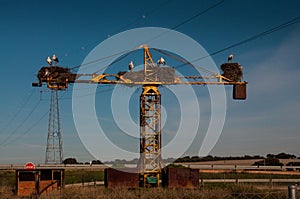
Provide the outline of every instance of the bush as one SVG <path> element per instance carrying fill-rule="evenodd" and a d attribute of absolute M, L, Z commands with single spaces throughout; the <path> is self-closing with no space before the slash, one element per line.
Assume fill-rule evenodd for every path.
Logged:
<path fill-rule="evenodd" d="M 267 158 L 263 159 L 265 160 L 258 161 L 253 164 L 255 166 L 283 166 L 283 165 L 280 161 L 279 159 L 273 157 L 269 157 Z"/>
<path fill-rule="evenodd" d="M 104 164 L 99 160 L 94 160 L 93 159 L 92 164 Z"/>
<path fill-rule="evenodd" d="M 64 164 L 78 164 L 77 160 L 74 158 L 68 158 L 64 160 L 63 163 Z"/>

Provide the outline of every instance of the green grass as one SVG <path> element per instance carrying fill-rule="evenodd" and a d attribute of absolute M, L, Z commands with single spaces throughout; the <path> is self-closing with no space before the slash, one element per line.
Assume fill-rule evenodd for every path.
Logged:
<path fill-rule="evenodd" d="M 80 170 L 72 171 L 74 170 L 70 171 L 65 171 L 65 184 L 70 184 L 86 182 L 101 181 L 105 180 L 104 179 L 104 172 L 102 171 L 96 171 Z"/>

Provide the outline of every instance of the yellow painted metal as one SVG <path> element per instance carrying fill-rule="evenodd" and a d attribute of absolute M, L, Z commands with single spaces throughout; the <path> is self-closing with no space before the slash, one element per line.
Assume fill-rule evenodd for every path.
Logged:
<path fill-rule="evenodd" d="M 157 79 L 154 72 L 155 68 L 160 66 L 148 66 L 152 64 L 149 64 L 146 60 L 145 62 L 146 64 L 144 68 L 144 72 L 145 76 L 144 81 L 134 81 L 130 79 L 126 78 L 122 75 L 112 74 L 103 74 L 97 75 L 95 74 L 91 75 L 91 80 L 81 80 L 79 79 L 75 81 L 78 83 L 86 83 L 109 84 L 118 84 L 130 86 L 137 85 L 137 86 L 150 85 L 236 85 L 247 84 L 247 82 L 235 82 L 219 74 L 217 74 L 210 76 L 175 76 L 173 81 L 166 81 L 162 82 Z M 150 55 L 145 50 L 147 56 Z M 111 79 L 107 79 L 108 76 Z M 89 76 L 88 74 L 84 76 Z"/>
<path fill-rule="evenodd" d="M 106 74 L 101 74 L 99 75 L 93 74 L 91 80 L 93 82 L 107 81 L 106 76 Z"/>
<path fill-rule="evenodd" d="M 144 81 L 149 81 L 154 82 L 158 79 L 154 76 L 154 68 L 159 66 L 154 64 L 151 53 L 147 45 L 143 45 L 144 55 L 144 74 L 145 76 Z"/>
<path fill-rule="evenodd" d="M 153 186 L 159 186 L 162 167 L 161 148 L 161 96 L 158 90 L 158 85 L 144 85 L 142 93 L 140 97 L 140 161 L 138 166 L 142 180 L 142 184 L 144 187 Z M 152 184 L 148 182 L 148 178 L 155 178 L 157 183 L 156 184 Z"/>

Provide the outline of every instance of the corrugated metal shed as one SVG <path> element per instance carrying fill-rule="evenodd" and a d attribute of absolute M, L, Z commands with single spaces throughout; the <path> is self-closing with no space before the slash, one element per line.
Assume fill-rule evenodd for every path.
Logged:
<path fill-rule="evenodd" d="M 183 168 L 167 168 L 163 174 L 163 183 L 162 183 L 164 187 L 175 188 L 198 188 L 199 186 L 199 169 Z"/>
<path fill-rule="evenodd" d="M 105 186 L 108 188 L 122 187 L 129 188 L 138 188 L 139 186 L 139 173 L 137 173 L 137 169 L 133 168 L 129 168 L 118 170 L 119 169 L 107 168 L 105 170 Z"/>
<path fill-rule="evenodd" d="M 20 170 L 16 170 L 16 190 L 17 196 L 24 197 L 28 197 L 42 195 L 40 194 L 56 189 L 65 187 L 64 186 L 64 169 L 36 169 L 32 170 L 18 169 Z"/>

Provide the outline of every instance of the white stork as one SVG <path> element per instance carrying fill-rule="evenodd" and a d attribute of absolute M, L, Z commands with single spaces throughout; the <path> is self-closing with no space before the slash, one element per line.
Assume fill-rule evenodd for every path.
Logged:
<path fill-rule="evenodd" d="M 159 64 L 165 65 L 165 61 L 163 57 L 161 57 L 157 62 L 157 64 L 161 65 Z"/>
<path fill-rule="evenodd" d="M 129 65 L 129 69 L 130 71 L 133 70 L 134 66 L 133 61 L 130 61 Z"/>
<path fill-rule="evenodd" d="M 52 61 L 50 57 L 49 56 L 46 60 L 49 65 L 51 66 L 52 65 Z"/>
<path fill-rule="evenodd" d="M 231 62 L 234 56 L 234 54 L 230 54 L 228 57 L 228 62 Z"/>
<path fill-rule="evenodd" d="M 55 65 L 56 65 L 59 61 L 55 54 L 53 54 L 52 59 Z"/>

